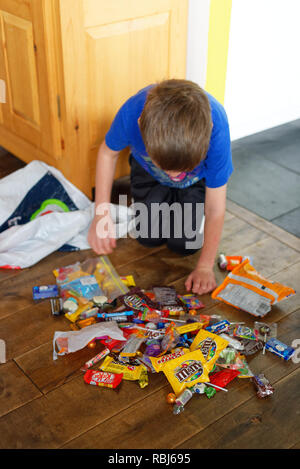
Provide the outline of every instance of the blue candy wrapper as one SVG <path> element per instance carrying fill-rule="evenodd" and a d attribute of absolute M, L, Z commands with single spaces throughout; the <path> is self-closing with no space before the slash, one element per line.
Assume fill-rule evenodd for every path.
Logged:
<path fill-rule="evenodd" d="M 266 344 L 266 350 L 268 350 L 273 353 L 279 356 L 285 360 L 289 360 L 294 353 L 295 349 L 283 343 L 276 338 L 271 338 Z"/>
<path fill-rule="evenodd" d="M 57 298 L 59 295 L 58 286 L 56 285 L 46 285 L 42 286 L 34 286 L 32 290 L 33 292 L 33 298 L 34 300 L 38 300 L 52 298 Z"/>
<path fill-rule="evenodd" d="M 206 328 L 207 331 L 217 334 L 227 331 L 230 325 L 230 322 L 226 320 L 224 320 L 219 322 L 218 322 L 211 325 L 207 327 Z"/>

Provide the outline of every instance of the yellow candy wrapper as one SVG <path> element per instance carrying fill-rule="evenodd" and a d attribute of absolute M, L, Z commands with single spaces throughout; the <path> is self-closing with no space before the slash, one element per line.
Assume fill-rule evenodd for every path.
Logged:
<path fill-rule="evenodd" d="M 173 352 L 162 356 L 156 357 L 149 357 L 152 364 L 156 372 L 160 372 L 166 363 L 170 361 L 180 357 L 190 351 L 188 348 L 180 348 Z"/>
<path fill-rule="evenodd" d="M 209 382 L 209 376 L 208 376 L 210 369 L 199 349 L 192 352 L 187 353 L 176 359 L 171 360 L 164 365 L 162 369 L 177 397 L 186 387 L 191 387 L 198 383 Z"/>
<path fill-rule="evenodd" d="M 136 286 L 134 278 L 132 275 L 129 275 L 125 276 L 120 276 L 121 281 L 128 287 L 135 286 Z"/>
<path fill-rule="evenodd" d="M 202 328 L 204 324 L 204 322 L 193 322 L 191 323 L 185 324 L 181 326 L 175 327 L 176 332 L 181 335 L 184 334 L 198 330 Z"/>
<path fill-rule="evenodd" d="M 92 302 L 88 302 L 87 304 L 81 307 L 77 308 L 77 310 L 73 313 L 67 313 L 66 312 L 65 317 L 73 323 L 75 323 L 82 313 L 87 310 L 92 308 L 93 304 Z"/>
<path fill-rule="evenodd" d="M 148 385 L 148 378 L 147 371 L 143 365 L 134 366 L 132 365 L 123 365 L 115 361 L 113 357 L 107 356 L 99 368 L 103 371 L 114 373 L 123 373 L 123 379 L 126 380 L 134 381 L 138 380 L 141 388 L 143 388 Z"/>
<path fill-rule="evenodd" d="M 190 347 L 191 352 L 192 351 L 200 349 L 203 355 L 206 362 L 209 363 L 211 368 L 212 368 L 214 364 L 219 356 L 222 350 L 224 350 L 230 343 L 225 339 L 224 339 L 217 335 L 203 329 L 198 332 L 195 338 Z"/>

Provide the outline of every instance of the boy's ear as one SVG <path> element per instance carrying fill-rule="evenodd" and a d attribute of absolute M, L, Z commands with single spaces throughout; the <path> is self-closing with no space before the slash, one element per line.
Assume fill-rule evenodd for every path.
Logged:
<path fill-rule="evenodd" d="M 137 121 L 138 123 L 139 126 L 140 124 L 140 116 Z"/>

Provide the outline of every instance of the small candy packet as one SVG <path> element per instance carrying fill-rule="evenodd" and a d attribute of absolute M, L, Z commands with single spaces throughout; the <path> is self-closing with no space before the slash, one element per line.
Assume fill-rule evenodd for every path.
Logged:
<path fill-rule="evenodd" d="M 185 334 L 192 332 L 194 332 L 202 328 L 205 323 L 203 322 L 191 322 L 180 326 L 176 326 L 175 328 L 176 332 L 180 335 Z"/>
<path fill-rule="evenodd" d="M 250 327 L 242 325 L 238 325 L 234 328 L 233 335 L 236 337 L 251 340 L 257 340 L 257 338 L 254 332 Z"/>
<path fill-rule="evenodd" d="M 273 394 L 274 393 L 274 389 L 271 385 L 267 378 L 266 378 L 264 374 L 259 374 L 250 379 L 254 384 L 256 388 L 257 392 L 257 396 L 260 398 L 264 398 L 269 396 Z"/>
<path fill-rule="evenodd" d="M 222 320 L 209 325 L 206 328 L 207 331 L 217 334 L 219 334 L 228 330 L 230 326 L 230 322 L 226 320 Z"/>
<path fill-rule="evenodd" d="M 186 387 L 192 387 L 196 384 L 202 382 L 209 382 L 209 376 L 208 376 L 210 369 L 199 349 L 192 352 L 187 353 L 175 359 L 169 361 L 164 365 L 162 370 L 173 389 L 176 396 L 179 396 Z"/>
<path fill-rule="evenodd" d="M 270 339 L 272 338 L 276 338 L 277 336 L 277 323 L 269 324 L 268 324 L 261 322 L 255 321 L 254 326 L 254 333 L 257 339 L 266 342 Z"/>
<path fill-rule="evenodd" d="M 242 339 L 243 349 L 243 355 L 250 356 L 248 355 L 252 355 L 262 350 L 263 350 L 263 343 L 259 340 L 257 341 Z"/>
<path fill-rule="evenodd" d="M 166 328 L 164 336 L 162 339 L 161 344 L 162 355 L 170 351 L 179 343 L 180 339 L 180 335 L 176 331 L 175 325 L 172 321 L 169 326 Z"/>
<path fill-rule="evenodd" d="M 191 345 L 190 350 L 193 351 L 197 349 L 201 350 L 203 356 L 207 363 L 210 363 L 211 367 L 215 363 L 221 352 L 223 350 L 227 347 L 229 342 L 221 337 L 206 330 L 202 330 L 199 331 Z"/>
<path fill-rule="evenodd" d="M 135 365 L 123 365 L 116 361 L 113 357 L 107 356 L 104 361 L 99 368 L 103 371 L 114 373 L 123 373 L 123 380 L 138 381 L 141 388 L 145 387 L 148 383 L 147 378 L 147 371 L 143 365 L 133 366 Z"/>
<path fill-rule="evenodd" d="M 169 310 L 173 307 L 181 308 L 179 310 L 187 311 L 187 308 L 183 302 L 177 296 L 177 294 L 175 288 L 171 286 L 154 286 L 152 289 L 155 295 L 156 300 L 159 306 L 159 309 L 164 310 Z"/>
<path fill-rule="evenodd" d="M 287 361 L 291 358 L 295 351 L 295 349 L 283 343 L 276 338 L 271 338 L 265 345 L 266 349 L 282 358 Z"/>
<path fill-rule="evenodd" d="M 159 355 L 161 353 L 160 342 L 159 340 L 156 340 L 147 345 L 145 352 L 146 355 L 150 357 L 155 357 Z"/>
<path fill-rule="evenodd" d="M 225 388 L 229 382 L 230 382 L 238 376 L 239 376 L 240 372 L 239 370 L 225 369 L 227 370 L 222 370 L 211 374 L 210 377 L 210 383 L 215 385 L 221 387 Z M 216 389 L 217 392 L 220 389 Z"/>
<path fill-rule="evenodd" d="M 186 305 L 189 310 L 191 309 L 195 310 L 200 309 L 205 307 L 205 306 L 200 300 L 198 297 L 192 294 L 186 294 L 184 295 L 177 295 L 180 300 Z"/>
<path fill-rule="evenodd" d="M 84 376 L 84 380 L 87 384 L 94 385 L 102 387 L 112 388 L 115 389 L 121 382 L 123 378 L 123 374 L 117 374 L 98 371 L 92 370 L 87 370 Z"/>
<path fill-rule="evenodd" d="M 128 275 L 126 276 L 120 276 L 121 281 L 128 287 L 136 286 L 134 278 L 132 275 Z"/>

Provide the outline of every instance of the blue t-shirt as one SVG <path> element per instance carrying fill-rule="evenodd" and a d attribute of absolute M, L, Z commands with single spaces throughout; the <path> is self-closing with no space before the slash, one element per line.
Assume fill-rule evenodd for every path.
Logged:
<path fill-rule="evenodd" d="M 148 90 L 154 85 L 150 85 L 128 99 L 119 110 L 114 119 L 110 128 L 105 137 L 106 145 L 112 150 L 119 151 L 129 146 L 132 154 L 138 163 L 160 183 L 172 187 L 183 188 L 188 187 L 193 184 L 204 178 L 206 186 L 210 188 L 215 188 L 226 184 L 233 171 L 230 136 L 228 121 L 224 108 L 215 98 L 208 93 L 206 93 L 210 103 L 211 109 L 213 128 L 206 158 L 190 172 L 182 173 L 175 178 L 171 178 L 165 172 L 154 165 L 146 150 L 141 134 L 138 121 L 144 107 Z"/>

